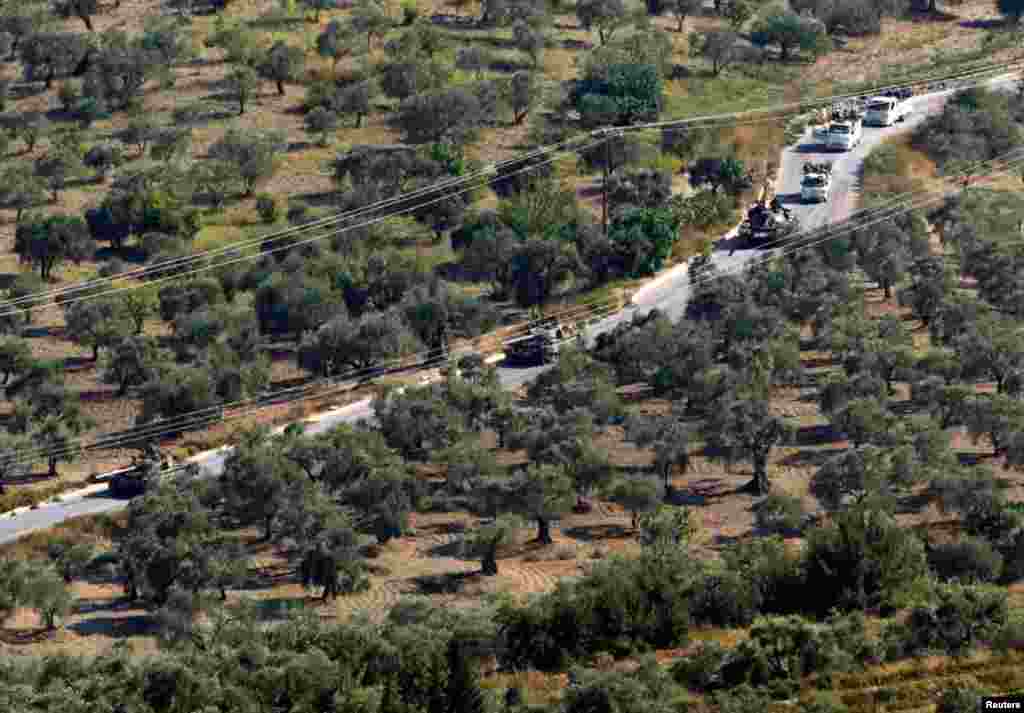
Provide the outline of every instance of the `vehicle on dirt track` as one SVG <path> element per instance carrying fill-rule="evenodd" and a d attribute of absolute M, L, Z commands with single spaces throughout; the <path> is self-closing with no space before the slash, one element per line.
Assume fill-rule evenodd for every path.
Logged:
<path fill-rule="evenodd" d="M 798 218 L 775 199 L 769 207 L 762 202 L 756 203 L 748 212 L 746 220 L 741 224 L 739 232 L 740 238 L 756 246 L 781 240 L 799 231 L 800 227 Z"/>
<path fill-rule="evenodd" d="M 814 163 L 810 162 L 803 166 L 803 177 L 801 183 L 801 201 L 806 202 L 819 202 L 828 200 L 830 193 L 832 179 L 831 174 L 833 165 L 829 162 Z"/>

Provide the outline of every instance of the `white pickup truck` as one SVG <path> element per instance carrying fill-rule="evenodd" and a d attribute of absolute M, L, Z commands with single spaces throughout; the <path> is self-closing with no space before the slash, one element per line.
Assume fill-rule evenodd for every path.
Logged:
<path fill-rule="evenodd" d="M 872 97 L 867 104 L 864 122 L 871 126 L 884 127 L 891 126 L 898 122 L 902 122 L 911 111 L 910 102 L 910 93 L 903 95 L 886 95 Z"/>
<path fill-rule="evenodd" d="M 844 151 L 854 148 L 862 141 L 862 121 L 858 117 L 845 120 L 831 122 L 828 126 L 828 132 L 824 143 L 828 149 Z"/>
<path fill-rule="evenodd" d="M 831 163 L 825 162 L 821 163 L 806 163 L 803 168 L 803 177 L 801 183 L 801 202 L 823 202 L 828 201 L 832 182 L 831 171 Z"/>

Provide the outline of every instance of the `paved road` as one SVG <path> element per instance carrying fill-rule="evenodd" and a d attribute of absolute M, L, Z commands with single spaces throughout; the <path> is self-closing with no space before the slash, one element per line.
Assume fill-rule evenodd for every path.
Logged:
<path fill-rule="evenodd" d="M 783 151 L 776 193 L 798 216 L 804 229 L 820 227 L 828 221 L 838 222 L 847 218 L 856 206 L 860 168 L 866 155 L 885 138 L 918 125 L 927 115 L 940 111 L 951 91 L 920 96 L 913 100 L 913 112 L 902 124 L 887 128 L 865 128 L 861 145 L 851 152 L 822 154 L 808 130 L 798 144 Z M 30 532 L 48 528 L 73 517 L 110 511 L 125 507 L 126 500 L 111 498 L 103 485 L 90 488 L 88 492 L 66 496 L 62 502 L 45 505 L 0 519 L 0 543 L 8 542 Z M 639 313 L 657 308 L 677 319 L 684 311 L 690 293 L 684 265 L 658 278 L 653 285 L 638 292 L 631 306 L 590 327 L 587 335 L 590 339 Z M 804 161 L 832 160 L 834 181 L 831 199 L 827 204 L 799 205 L 799 189 Z M 764 251 L 743 247 L 731 234 L 718 242 L 712 263 L 721 271 L 735 271 L 756 255 L 765 255 Z M 372 417 L 369 401 L 362 401 L 323 415 L 307 427 L 307 433 L 321 433 L 338 424 Z M 514 388 L 534 379 L 545 367 L 516 369 L 499 366 L 500 380 L 508 388 Z M 230 449 L 225 448 L 196 458 L 205 474 L 214 475 L 221 473 Z M 1010 79 L 992 81 L 1005 86 Z"/>

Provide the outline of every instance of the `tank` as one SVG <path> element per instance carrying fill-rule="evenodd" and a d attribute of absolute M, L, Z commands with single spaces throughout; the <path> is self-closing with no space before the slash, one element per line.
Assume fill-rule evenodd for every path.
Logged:
<path fill-rule="evenodd" d="M 561 344 L 576 335 L 577 331 L 574 325 L 566 324 L 561 324 L 554 320 L 546 320 L 542 325 L 531 330 L 528 334 L 505 341 L 504 348 L 506 362 L 513 364 L 543 365 L 555 361 Z"/>
<path fill-rule="evenodd" d="M 162 474 L 171 469 L 172 465 L 169 459 L 165 459 L 158 448 L 151 444 L 145 448 L 142 458 L 134 458 L 132 466 L 117 472 L 108 482 L 108 487 L 111 494 L 116 497 L 134 497 L 145 493 L 151 483 L 156 481 Z"/>
<path fill-rule="evenodd" d="M 799 231 L 799 221 L 791 212 L 780 206 L 776 211 L 762 203 L 757 203 L 748 212 L 747 217 L 740 228 L 739 234 L 741 238 L 756 246 L 783 239 Z"/>

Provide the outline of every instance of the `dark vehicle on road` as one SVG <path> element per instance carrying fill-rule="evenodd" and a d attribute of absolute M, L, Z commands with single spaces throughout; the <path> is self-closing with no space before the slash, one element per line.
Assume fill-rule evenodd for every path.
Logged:
<path fill-rule="evenodd" d="M 554 362 L 557 358 L 560 345 L 578 334 L 576 326 L 571 324 L 561 324 L 556 320 L 547 320 L 528 334 L 507 340 L 504 345 L 505 359 L 508 364 L 541 365 Z"/>
<path fill-rule="evenodd" d="M 131 466 L 115 473 L 108 483 L 110 494 L 116 497 L 129 498 L 144 494 L 150 486 L 163 477 L 176 473 L 184 473 L 195 476 L 198 472 L 198 467 L 195 463 L 184 466 L 176 466 L 171 458 L 165 458 L 155 446 L 146 447 L 142 458 L 134 458 Z"/>
<path fill-rule="evenodd" d="M 551 335 L 545 332 L 538 332 L 508 340 L 505 344 L 504 349 L 506 362 L 511 364 L 532 365 L 541 365 L 553 362 L 557 357 L 558 345 Z"/>
<path fill-rule="evenodd" d="M 799 232 L 800 227 L 799 219 L 777 201 L 773 201 L 770 207 L 759 201 L 748 211 L 747 218 L 740 227 L 739 236 L 744 240 L 756 246 L 777 241 Z"/>

